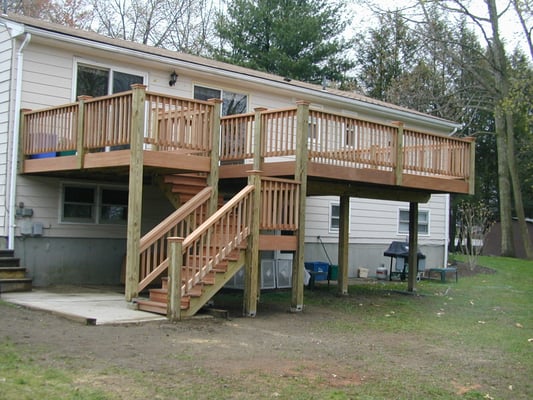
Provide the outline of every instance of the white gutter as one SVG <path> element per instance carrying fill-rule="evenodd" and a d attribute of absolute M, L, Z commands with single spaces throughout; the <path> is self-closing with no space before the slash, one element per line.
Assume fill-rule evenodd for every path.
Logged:
<path fill-rule="evenodd" d="M 17 52 L 17 71 L 15 97 L 13 132 L 10 185 L 9 194 L 9 217 L 8 240 L 8 249 L 14 250 L 15 230 L 16 200 L 16 184 L 18 168 L 17 169 L 18 159 L 19 135 L 22 86 L 23 58 L 23 53 L 24 49 L 31 39 L 31 34 L 26 32 L 25 38 Z"/>
<path fill-rule="evenodd" d="M 265 85 L 266 80 L 271 87 L 283 90 L 288 90 L 288 85 L 294 92 L 325 99 L 329 101 L 340 102 L 341 98 L 345 100 L 345 104 L 354 105 L 364 110 L 370 110 L 383 115 L 392 120 L 414 121 L 431 126 L 438 126 L 450 130 L 457 130 L 462 125 L 449 121 L 441 120 L 428 115 L 414 114 L 410 111 L 404 111 L 360 100 L 344 97 L 330 93 L 321 89 L 310 89 L 264 77 L 260 77 L 240 72 L 230 71 L 220 67 L 206 65 L 192 61 L 182 60 L 168 56 L 158 55 L 138 50 L 70 35 L 66 33 L 60 33 L 26 25 L 27 31 L 42 37 L 77 45 L 81 44 L 101 50 L 146 60 L 152 62 L 156 61 L 187 69 L 209 74 L 215 73 L 235 80 L 254 83 L 258 85 Z"/>

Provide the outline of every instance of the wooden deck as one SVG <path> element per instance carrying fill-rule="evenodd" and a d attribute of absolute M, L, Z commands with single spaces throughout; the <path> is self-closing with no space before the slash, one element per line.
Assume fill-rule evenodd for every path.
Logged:
<path fill-rule="evenodd" d="M 244 264 L 248 265 L 244 307 L 246 315 L 256 315 L 259 250 L 294 250 L 292 310 L 301 311 L 303 306 L 303 283 L 306 195 L 339 195 L 343 212 L 338 238 L 347 244 L 349 219 L 346 211 L 350 196 L 410 202 L 410 219 L 417 220 L 417 203 L 425 202 L 436 192 L 472 193 L 474 185 L 474 141 L 406 129 L 402 123 L 384 124 L 316 110 L 301 101 L 294 107 L 277 110 L 258 109 L 253 113 L 220 118 L 220 100 L 197 101 L 147 92 L 143 85 L 134 85 L 131 91 L 98 98 L 82 98 L 76 103 L 35 111 L 24 110 L 22 114 L 19 162 L 21 173 L 104 179 L 119 176 L 129 181 L 128 220 L 125 292 L 128 301 L 165 274 L 169 274 L 171 285 L 154 292 L 153 307 L 175 319 L 194 312 Z M 151 175 L 174 175 L 163 182 L 168 185 L 178 182 L 169 192 L 181 192 L 176 211 L 144 237 L 140 235 L 143 179 Z M 348 254 L 341 253 L 339 257 L 339 293 L 347 293 Z M 191 171 L 204 179 L 205 189 L 190 183 Z M 232 195 L 232 199 L 219 209 L 219 190 Z M 416 250 L 417 223 L 410 224 L 410 242 Z M 184 205 L 182 199 L 195 193 L 201 191 Z M 338 247 L 347 252 L 348 245 Z M 284 236 L 268 233 L 285 232 Z M 161 303 L 161 295 L 168 303 Z"/>
<path fill-rule="evenodd" d="M 303 121 L 299 123 L 298 107 L 275 110 L 258 109 L 255 113 L 224 117 L 220 121 L 213 116 L 214 103 L 164 96 L 146 91 L 141 87 L 129 92 L 98 98 L 81 98 L 79 102 L 37 111 L 24 111 L 21 127 L 22 158 L 21 171 L 27 174 L 128 167 L 133 159 L 129 149 L 133 135 L 142 135 L 143 152 L 140 156 L 145 167 L 176 172 L 196 171 L 209 172 L 213 132 L 220 132 L 220 179 L 245 178 L 254 164 L 254 153 L 260 152 L 260 167 L 265 176 L 289 177 L 295 175 L 298 141 L 298 124 L 303 123 L 306 134 L 305 157 L 308 161 L 307 175 L 310 180 L 335 180 L 340 182 L 376 185 L 434 192 L 468 193 L 472 191 L 474 174 L 474 140 L 449 137 L 405 129 L 401 123 L 387 125 L 307 108 Z"/>

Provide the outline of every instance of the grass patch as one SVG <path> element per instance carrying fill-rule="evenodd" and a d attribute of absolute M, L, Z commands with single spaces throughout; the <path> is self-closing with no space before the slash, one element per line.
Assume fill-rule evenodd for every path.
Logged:
<path fill-rule="evenodd" d="M 75 383 L 75 376 L 69 371 L 51 368 L 42 368 L 29 357 L 21 356 L 15 346 L 9 342 L 2 342 L 0 346 L 0 387 L 0 398 L 8 400 L 13 399 L 21 400 L 48 399 L 96 400 L 113 399 L 117 398 L 87 386 L 80 386 Z"/>

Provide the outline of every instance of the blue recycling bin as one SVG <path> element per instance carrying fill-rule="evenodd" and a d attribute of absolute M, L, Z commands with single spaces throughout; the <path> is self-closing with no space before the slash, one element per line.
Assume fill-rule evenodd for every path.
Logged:
<path fill-rule="evenodd" d="M 324 281 L 328 279 L 328 276 L 329 264 L 325 262 L 315 261 L 313 262 L 305 262 L 305 268 L 313 275 L 314 279 L 314 281 Z"/>

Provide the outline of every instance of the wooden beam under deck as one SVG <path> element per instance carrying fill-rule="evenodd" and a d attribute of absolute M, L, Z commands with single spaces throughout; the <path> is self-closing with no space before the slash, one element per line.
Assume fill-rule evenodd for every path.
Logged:
<path fill-rule="evenodd" d="M 178 152 L 171 152 L 143 150 L 143 162 L 144 166 L 172 171 L 191 171 L 210 172 L 210 158 L 208 157 Z M 76 155 L 24 160 L 23 165 L 23 173 L 42 173 L 79 170 Z M 131 154 L 130 150 L 115 150 L 107 152 L 86 153 L 84 157 L 83 169 L 100 169 L 122 167 L 128 167 L 130 163 Z"/>
<path fill-rule="evenodd" d="M 426 203 L 429 199 L 432 193 L 425 191 L 420 191 L 410 190 L 400 187 L 375 186 L 343 181 L 321 180 L 309 179 L 307 194 L 311 196 L 330 195 L 342 196 L 345 195 L 354 197 L 398 201 L 402 201 Z"/>
<path fill-rule="evenodd" d="M 296 251 L 297 247 L 297 236 L 285 235 L 259 235 L 259 250 L 263 251 L 264 250 Z"/>

